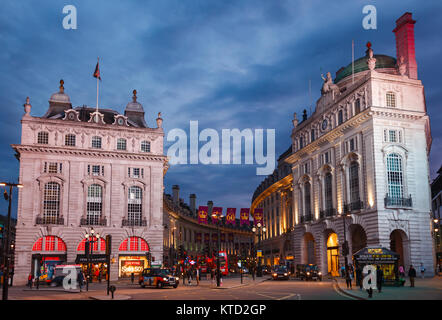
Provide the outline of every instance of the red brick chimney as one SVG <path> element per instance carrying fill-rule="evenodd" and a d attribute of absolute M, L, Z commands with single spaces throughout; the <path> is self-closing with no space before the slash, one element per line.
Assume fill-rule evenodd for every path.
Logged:
<path fill-rule="evenodd" d="M 393 31 L 396 37 L 397 59 L 399 63 L 402 56 L 404 58 L 404 62 L 407 66 L 407 74 L 409 78 L 414 79 L 418 79 L 417 70 L 417 63 L 415 57 L 415 48 L 414 29 L 414 25 L 416 21 L 412 19 L 412 13 L 407 12 L 399 18 L 396 22 L 396 27 Z"/>

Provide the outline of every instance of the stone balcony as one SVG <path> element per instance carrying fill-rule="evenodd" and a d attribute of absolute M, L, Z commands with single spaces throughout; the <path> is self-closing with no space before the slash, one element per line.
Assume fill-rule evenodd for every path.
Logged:
<path fill-rule="evenodd" d="M 36 219 L 36 224 L 39 225 L 51 225 L 49 224 L 58 225 L 64 225 L 64 217 L 52 217 L 38 216 Z"/>

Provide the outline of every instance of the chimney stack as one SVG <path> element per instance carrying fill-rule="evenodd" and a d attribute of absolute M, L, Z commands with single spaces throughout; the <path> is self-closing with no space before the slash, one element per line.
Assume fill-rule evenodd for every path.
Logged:
<path fill-rule="evenodd" d="M 411 79 L 418 79 L 417 68 L 417 64 L 415 56 L 415 46 L 414 29 L 414 25 L 416 21 L 412 19 L 412 13 L 407 12 L 399 18 L 396 22 L 396 27 L 393 31 L 396 37 L 397 61 L 401 61 L 400 60 L 402 56 L 404 58 L 404 62 L 407 66 L 407 70 L 406 75 Z"/>
<path fill-rule="evenodd" d="M 178 185 L 173 185 L 172 189 L 173 193 L 173 200 L 175 204 L 179 205 L 180 201 L 179 196 L 179 189 L 180 189 Z"/>
<path fill-rule="evenodd" d="M 190 194 L 190 208 L 193 215 L 196 215 L 196 195 L 194 194 Z"/>

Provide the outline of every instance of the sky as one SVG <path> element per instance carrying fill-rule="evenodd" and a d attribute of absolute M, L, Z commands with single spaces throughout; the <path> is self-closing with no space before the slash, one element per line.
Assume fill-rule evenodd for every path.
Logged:
<path fill-rule="evenodd" d="M 230 0 L 82 1 L 3 1 L 0 13 L 0 171 L 0 181 L 18 181 L 19 164 L 10 145 L 20 143 L 21 126 L 20 121 L 26 96 L 30 97 L 33 116 L 42 116 L 48 108 L 48 99 L 58 88 L 61 79 L 74 107 L 83 105 L 96 106 L 96 79 L 92 77 L 96 62 L 100 56 L 100 107 L 111 108 L 121 113 L 131 98 L 133 89 L 137 90 L 138 101 L 143 105 L 148 126 L 156 127 L 157 112 L 162 112 L 164 133 L 176 128 L 189 132 L 189 121 L 198 121 L 199 129 L 212 128 L 221 135 L 221 129 L 276 129 L 276 158 L 290 146 L 293 112 L 300 114 L 319 98 L 322 84 L 321 73 L 331 72 L 333 76 L 339 68 L 351 64 L 351 44 L 354 39 L 356 59 L 365 55 L 365 44 L 370 40 L 375 54 L 396 55 L 394 29 L 396 19 L 406 12 L 412 12 L 415 20 L 416 55 L 419 76 L 425 87 L 427 110 L 430 117 L 433 142 L 430 156 L 431 178 L 435 178 L 436 172 L 442 164 L 442 125 L 442 112 L 437 112 L 442 96 L 440 77 L 442 73 L 440 35 L 442 21 L 437 13 L 442 11 L 442 1 L 354 1 Z M 239 165 L 172 164 L 165 177 L 165 193 L 172 193 L 172 185 L 180 185 L 180 196 L 188 203 L 190 194 L 197 194 L 197 205 L 205 205 L 210 200 L 220 207 L 249 207 L 254 190 L 265 177 L 256 175 L 257 165 L 244 164 Z M 365 30 L 362 25 L 364 5 L 374 5 L 377 10 L 377 30 Z M 74 5 L 77 10 L 77 29 L 63 29 L 64 5 Z M 7 202 L 0 198 L 0 214 L 7 214 Z M 165 154 L 173 143 L 165 141 Z M 13 217 L 17 209 L 14 201 Z M 309 97 L 309 80 L 312 89 Z"/>

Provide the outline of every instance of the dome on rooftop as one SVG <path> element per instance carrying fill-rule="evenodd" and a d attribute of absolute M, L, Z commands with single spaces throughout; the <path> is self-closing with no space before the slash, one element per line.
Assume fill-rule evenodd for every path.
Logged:
<path fill-rule="evenodd" d="M 64 81 L 62 80 L 60 80 L 60 91 L 53 94 L 51 96 L 49 100 L 49 102 L 54 103 L 70 103 L 70 98 L 64 91 L 64 85 L 63 87 Z"/>
<path fill-rule="evenodd" d="M 138 102 L 137 101 L 137 95 L 136 97 L 137 91 L 135 90 L 133 90 L 133 98 L 132 102 L 129 102 L 126 107 L 125 111 L 142 112 L 144 112 L 143 106 Z"/>

